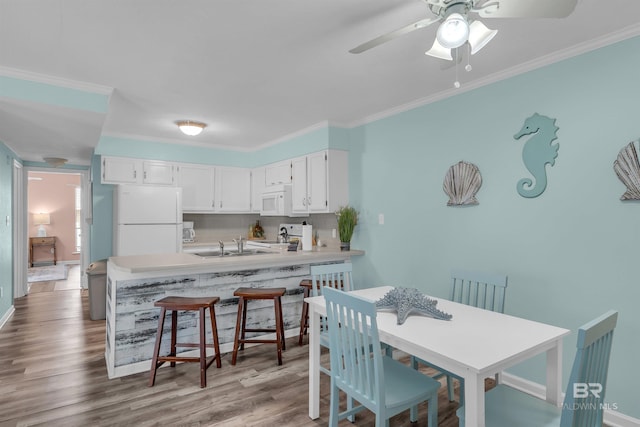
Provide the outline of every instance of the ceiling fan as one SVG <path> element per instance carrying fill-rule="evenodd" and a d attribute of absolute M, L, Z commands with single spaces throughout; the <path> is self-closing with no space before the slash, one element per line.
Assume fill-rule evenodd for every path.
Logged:
<path fill-rule="evenodd" d="M 434 17 L 425 18 L 406 26 L 368 41 L 350 50 L 350 53 L 358 54 L 418 29 L 424 28 L 436 22 L 440 22 L 433 45 L 425 54 L 445 60 L 454 60 L 452 51 L 468 42 L 470 49 L 470 53 L 475 54 L 490 42 L 499 30 L 490 30 L 479 20 L 475 19 L 472 15 L 476 14 L 483 18 L 563 18 L 572 13 L 578 0 L 423 0 L 426 4 Z"/>

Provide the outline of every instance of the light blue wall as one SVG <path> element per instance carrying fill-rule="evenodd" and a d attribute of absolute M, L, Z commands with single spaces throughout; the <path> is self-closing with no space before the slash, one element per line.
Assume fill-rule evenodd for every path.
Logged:
<path fill-rule="evenodd" d="M 0 228 L 0 287 L 2 290 L 2 298 L 0 298 L 0 319 L 2 319 L 9 311 L 13 303 L 13 258 L 12 254 L 13 248 L 13 211 L 13 191 L 13 162 L 16 156 L 4 143 L 0 142 L 0 217 L 2 221 Z M 8 218 L 8 224 L 4 221 Z"/>
<path fill-rule="evenodd" d="M 619 411 L 640 419 L 637 396 L 640 324 L 638 275 L 640 203 L 619 201 L 625 189 L 611 167 L 620 149 L 639 137 L 640 57 L 629 52 L 640 52 L 640 37 L 500 82 L 351 130 L 350 165 L 350 200 L 362 213 L 352 245 L 366 250 L 367 254 L 353 263 L 360 283 L 414 286 L 437 296 L 447 297 L 450 269 L 462 268 L 505 273 L 510 277 L 505 312 L 573 329 L 611 308 L 621 312 L 612 355 L 607 402 L 617 404 Z M 521 159 L 522 147 L 528 136 L 518 141 L 512 137 L 534 111 L 557 119 L 559 154 L 554 168 L 548 168 L 549 185 L 539 198 L 524 199 L 516 191 L 516 181 L 528 175 Z M 483 180 L 478 207 L 446 207 L 448 198 L 441 187 L 448 168 L 462 159 L 479 166 Z M 544 358 L 513 368 L 512 372 L 543 384 Z M 566 382 L 575 352 L 576 333 L 565 339 L 564 376 Z M 378 213 L 385 213 L 385 225 L 377 225 Z"/>

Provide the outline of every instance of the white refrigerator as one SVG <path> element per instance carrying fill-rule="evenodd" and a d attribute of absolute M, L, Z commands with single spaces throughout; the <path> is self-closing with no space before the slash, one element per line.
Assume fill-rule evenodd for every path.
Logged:
<path fill-rule="evenodd" d="M 182 189 L 177 187 L 171 187 L 132 185 L 117 185 L 114 194 L 113 202 L 114 210 L 114 234 L 113 251 L 115 256 L 169 253 L 182 252 Z"/>

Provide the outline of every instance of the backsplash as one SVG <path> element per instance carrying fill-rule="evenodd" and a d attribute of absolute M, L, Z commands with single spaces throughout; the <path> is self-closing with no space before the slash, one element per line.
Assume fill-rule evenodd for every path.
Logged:
<path fill-rule="evenodd" d="M 276 240 L 278 235 L 278 226 L 282 223 L 301 223 L 305 221 L 313 226 L 314 234 L 317 230 L 321 242 L 328 247 L 339 247 L 339 238 L 332 238 L 332 230 L 335 229 L 337 234 L 337 221 L 335 214 L 316 214 L 303 218 L 275 217 L 263 217 L 257 214 L 253 215 L 241 214 L 183 214 L 183 221 L 194 221 L 195 239 L 196 243 L 214 243 L 220 240 L 229 241 L 240 236 L 247 238 L 250 226 L 259 220 L 265 232 L 266 240 Z"/>

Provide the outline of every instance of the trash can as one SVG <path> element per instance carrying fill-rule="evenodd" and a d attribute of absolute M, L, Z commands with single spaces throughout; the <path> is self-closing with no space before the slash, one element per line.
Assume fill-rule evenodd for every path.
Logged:
<path fill-rule="evenodd" d="M 92 262 L 86 271 L 88 278 L 88 286 L 89 308 L 90 316 L 91 320 L 101 320 L 106 319 L 106 285 L 107 259 Z"/>

